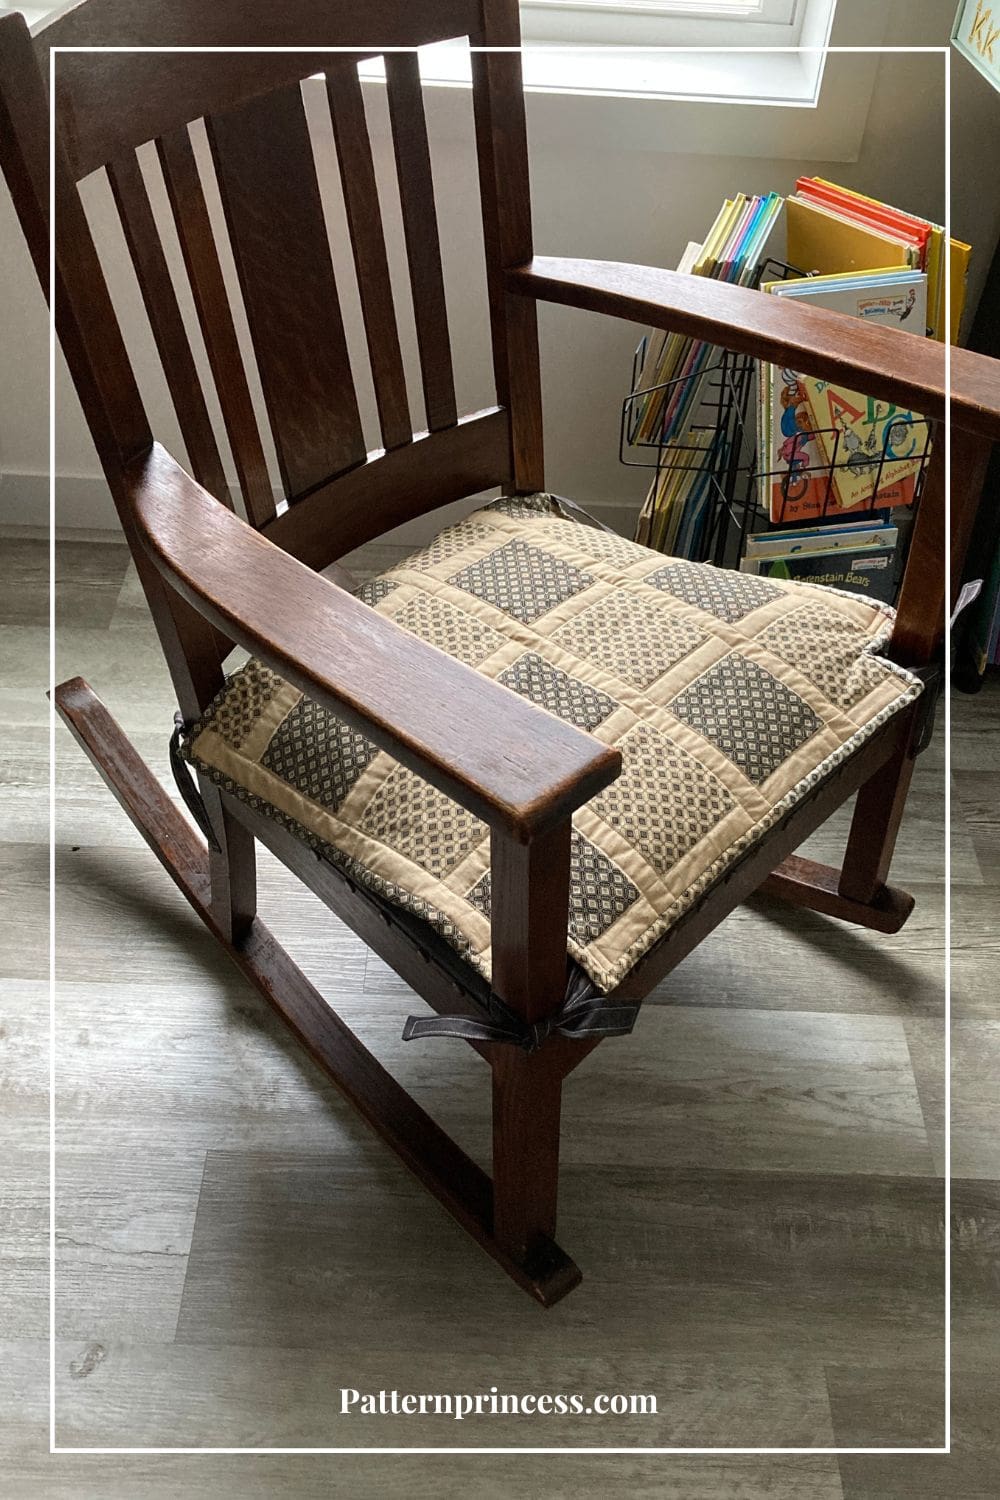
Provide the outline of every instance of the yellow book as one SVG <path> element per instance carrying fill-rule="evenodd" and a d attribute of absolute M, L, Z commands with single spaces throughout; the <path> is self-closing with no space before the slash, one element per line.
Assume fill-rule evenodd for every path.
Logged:
<path fill-rule="evenodd" d="M 972 246 L 953 238 L 949 240 L 947 256 L 944 251 L 945 233 L 943 227 L 929 220 L 923 220 L 932 228 L 927 244 L 925 269 L 928 276 L 928 325 L 931 336 L 942 342 L 945 338 L 945 279 L 946 271 L 951 283 L 951 323 L 947 335 L 951 343 L 957 342 L 965 299 L 968 267 Z M 816 181 L 870 204 L 881 206 L 880 201 L 825 179 L 817 178 Z"/>
<path fill-rule="evenodd" d="M 661 478 L 661 488 L 657 497 L 657 508 L 654 523 L 654 539 L 652 543 L 654 550 L 667 551 L 676 533 L 676 494 L 679 482 L 679 475 L 675 469 L 669 468 L 663 471 Z M 669 454 L 665 451 L 665 456 L 669 462 Z"/>
<path fill-rule="evenodd" d="M 823 287 L 828 284 L 843 282 L 846 272 L 831 272 L 808 277 L 809 288 L 815 293 L 816 289 Z M 760 289 L 766 292 L 773 293 L 787 286 L 789 280 L 785 278 L 779 278 L 760 283 Z M 870 276 L 890 275 L 899 272 L 900 268 L 897 264 L 888 266 L 866 268 L 866 274 Z M 791 278 L 795 285 L 799 284 L 798 278 Z"/>
<path fill-rule="evenodd" d="M 943 296 L 945 260 L 944 251 L 944 230 L 935 224 L 932 228 L 927 244 L 925 269 L 928 277 L 928 327 L 930 336 L 940 341 L 944 337 L 943 320 Z"/>
<path fill-rule="evenodd" d="M 831 274 L 889 266 L 895 267 L 915 265 L 915 258 L 910 247 L 889 233 L 858 224 L 824 208 L 791 197 L 786 200 L 787 256 L 789 263 L 808 273 Z"/>
<path fill-rule="evenodd" d="M 669 555 L 676 555 L 676 548 L 687 505 L 692 491 L 699 481 L 699 454 L 708 450 L 713 434 L 703 431 L 690 433 L 682 442 L 672 440 L 664 445 L 664 467 L 661 471 L 658 491 L 654 503 L 655 512 L 652 530 L 653 539 L 650 545 Z"/>
<path fill-rule="evenodd" d="M 968 270 L 972 247 L 963 242 L 951 239 L 949 247 L 950 314 L 949 341 L 957 344 L 965 301 Z"/>
<path fill-rule="evenodd" d="M 676 522 L 673 521 L 675 509 L 675 498 L 679 480 L 678 470 L 671 466 L 672 444 L 664 445 L 664 467 L 660 472 L 654 510 L 652 540 L 650 544 L 654 550 L 667 551 L 672 528 L 676 532 Z"/>
<path fill-rule="evenodd" d="M 944 264 L 942 260 L 944 232 L 942 227 L 922 218 L 920 222 L 928 225 L 931 231 L 927 241 L 924 269 L 928 277 L 928 296 L 927 311 L 928 329 L 932 337 L 943 339 L 943 276 Z M 817 177 L 816 183 L 879 209 L 892 207 L 882 201 L 843 185 Z"/>
<path fill-rule="evenodd" d="M 633 538 L 635 542 L 647 546 L 651 545 L 652 522 L 658 485 L 658 479 L 655 473 L 639 513 Z"/>
<path fill-rule="evenodd" d="M 745 203 L 745 195 L 739 194 L 736 198 L 726 199 L 702 247 L 702 255 L 695 268 L 695 274 L 710 276 L 718 263 L 718 258 Z"/>
<path fill-rule="evenodd" d="M 675 471 L 669 467 L 662 467 L 653 477 L 638 520 L 634 540 L 655 550 L 660 548 L 669 517 L 670 503 L 669 494 L 676 481 Z"/>

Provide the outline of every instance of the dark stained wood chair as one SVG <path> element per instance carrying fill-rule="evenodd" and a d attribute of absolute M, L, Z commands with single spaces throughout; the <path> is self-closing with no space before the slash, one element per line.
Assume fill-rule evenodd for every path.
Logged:
<path fill-rule="evenodd" d="M 485 49 L 518 46 L 515 0 L 281 0 L 180 0 L 158 7 L 127 0 L 86 0 L 32 37 L 19 15 L 0 19 L 0 158 L 43 288 L 50 291 L 47 73 L 51 47 L 284 48 L 283 52 L 60 52 L 54 59 L 55 254 L 51 271 L 58 333 L 161 639 L 184 720 L 196 721 L 224 686 L 224 660 L 235 642 L 490 827 L 492 878 L 491 991 L 414 918 L 374 898 L 272 819 L 202 776 L 207 840 L 193 830 L 82 679 L 57 688 L 57 710 L 200 918 L 366 1120 L 517 1283 L 548 1305 L 576 1286 L 580 1271 L 554 1242 L 561 1082 L 596 1045 L 597 1033 L 564 1034 L 551 1023 L 565 1013 L 571 817 L 620 774 L 620 753 L 398 627 L 318 570 L 407 519 L 498 486 L 509 496 L 544 490 L 536 302 L 541 299 L 689 334 L 904 404 L 941 425 L 946 413 L 945 351 L 940 345 L 742 289 L 639 266 L 534 256 L 522 90 L 517 52 L 475 52 L 473 90 L 497 404 L 464 416 L 455 392 L 419 73 L 412 50 L 386 53 L 387 85 L 428 430 L 413 432 L 355 53 L 320 56 L 294 48 L 406 48 L 460 36 Z M 913 901 L 886 881 L 926 711 L 927 694 L 893 716 L 766 833 L 662 935 L 605 1002 L 630 1009 L 741 902 L 756 890 L 883 932 L 899 929 Z M 254 839 L 264 842 L 439 1013 L 502 1016 L 525 1046 L 469 1035 L 493 1073 L 493 1180 L 456 1146 L 371 1056 L 265 929 L 256 913 Z M 94 172 L 107 173 L 189 456 L 190 476 L 154 439 L 100 266 L 77 184 Z M 381 429 L 382 449 L 365 452 L 299 82 L 325 72 Z M 922 672 L 940 661 L 949 584 L 945 571 L 947 443 L 937 431 L 888 656 Z M 998 364 L 956 349 L 951 352 L 951 574 L 957 576 L 991 444 L 1000 436 Z M 135 150 L 155 140 L 237 476 L 238 514 Z M 188 126 L 207 121 L 286 505 L 277 504 Z M 841 870 L 794 857 L 800 843 L 855 791 L 859 798 Z"/>

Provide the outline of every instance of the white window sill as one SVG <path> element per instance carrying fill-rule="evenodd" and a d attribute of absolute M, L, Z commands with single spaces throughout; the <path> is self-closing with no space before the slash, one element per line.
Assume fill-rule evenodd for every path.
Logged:
<path fill-rule="evenodd" d="M 723 103 L 815 107 L 819 98 L 825 60 L 824 49 L 747 49 L 742 51 L 707 48 L 568 46 L 545 43 L 526 43 L 522 50 L 522 74 L 526 94 L 549 94 L 718 104 Z M 470 87 L 471 79 L 470 53 L 464 41 L 425 48 L 421 55 L 421 76 L 425 84 L 447 87 Z M 361 65 L 362 76 L 373 80 L 385 77 L 380 59 Z"/>
<path fill-rule="evenodd" d="M 0 7 L 0 14 L 10 11 L 16 11 L 23 15 L 29 27 L 33 28 L 37 26 L 56 10 L 61 9 L 62 5 L 31 6 L 13 3 L 2 3 Z"/>
<path fill-rule="evenodd" d="M 601 48 L 551 49 L 530 46 L 523 54 L 523 72 L 526 91 L 706 103 L 736 103 L 812 107 L 818 102 L 824 63 L 824 52 L 726 52 L 715 50 L 622 49 L 611 52 Z"/>

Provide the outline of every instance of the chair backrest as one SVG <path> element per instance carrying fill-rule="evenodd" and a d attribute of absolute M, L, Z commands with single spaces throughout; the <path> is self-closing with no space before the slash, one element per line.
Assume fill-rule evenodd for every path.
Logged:
<path fill-rule="evenodd" d="M 209 491 L 302 560 L 319 567 L 400 521 L 515 478 L 508 344 L 500 272 L 531 255 L 523 106 L 517 53 L 474 55 L 473 101 L 496 389 L 495 407 L 467 415 L 456 391 L 427 129 L 417 55 L 415 46 L 464 37 L 474 46 L 517 47 L 517 0 L 177 0 L 151 7 L 130 0 L 82 0 L 32 39 L 41 74 L 51 70 L 55 131 L 56 325 L 113 493 L 116 471 L 150 445 L 153 435 L 80 197 L 80 181 L 98 173 L 110 186 L 191 470 Z M 0 115 L 13 127 L 0 156 L 44 284 L 48 283 L 44 90 L 30 76 L 22 32 L 0 30 Z M 408 389 L 359 61 L 384 56 L 385 86 L 422 389 L 423 422 L 415 419 Z M 368 452 L 331 249 L 317 166 L 321 143 L 307 116 L 303 80 L 306 84 L 329 114 L 331 169 L 339 174 L 369 361 L 362 377 L 374 391 L 381 447 Z M 537 349 L 533 325 L 518 338 L 518 400 L 538 403 Z M 158 204 L 164 189 L 188 286 L 179 288 Z M 186 323 L 181 304 L 195 307 L 204 356 Z M 237 494 L 231 496 L 227 468 L 237 476 Z M 538 431 L 537 413 L 520 428 Z"/>

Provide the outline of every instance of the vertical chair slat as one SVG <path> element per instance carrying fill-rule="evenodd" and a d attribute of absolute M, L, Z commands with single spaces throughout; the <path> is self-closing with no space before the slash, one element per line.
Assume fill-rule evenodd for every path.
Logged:
<path fill-rule="evenodd" d="M 290 500 L 366 459 L 366 453 L 309 131 L 299 86 L 276 91 L 206 121 L 285 493 Z"/>
<path fill-rule="evenodd" d="M 232 503 L 208 409 L 140 166 L 134 153 L 128 152 L 108 165 L 108 176 L 168 387 L 195 477 L 209 492 L 232 509 Z"/>
<path fill-rule="evenodd" d="M 272 486 L 203 190 L 188 129 L 184 127 L 158 139 L 158 152 L 178 235 L 229 440 L 246 511 L 253 524 L 260 527 L 276 514 Z"/>
<path fill-rule="evenodd" d="M 488 301 L 490 317 L 491 341 L 497 403 L 508 408 L 510 399 L 505 316 L 505 293 L 503 285 L 503 267 L 499 249 L 499 209 L 494 174 L 492 113 L 486 59 L 482 53 L 473 53 L 472 58 L 473 102 Z"/>
<path fill-rule="evenodd" d="M 355 68 L 328 70 L 326 84 L 364 321 L 383 445 L 387 450 L 410 442 L 412 429 L 375 174 L 359 76 Z"/>
<path fill-rule="evenodd" d="M 473 53 L 473 91 L 496 384 L 498 400 L 509 408 L 511 424 L 511 466 L 515 489 L 529 492 L 545 488 L 540 375 L 536 308 L 532 299 L 507 296 L 502 285 L 503 270 L 529 261 L 533 254 L 526 131 L 519 56 L 516 52 L 480 51 Z M 516 20 L 507 6 L 484 0 L 484 41 L 492 48 L 517 46 Z"/>
<path fill-rule="evenodd" d="M 432 432 L 453 425 L 458 418 L 430 156 L 417 53 L 397 52 L 385 56 L 390 117 L 413 301 L 428 427 Z"/>

